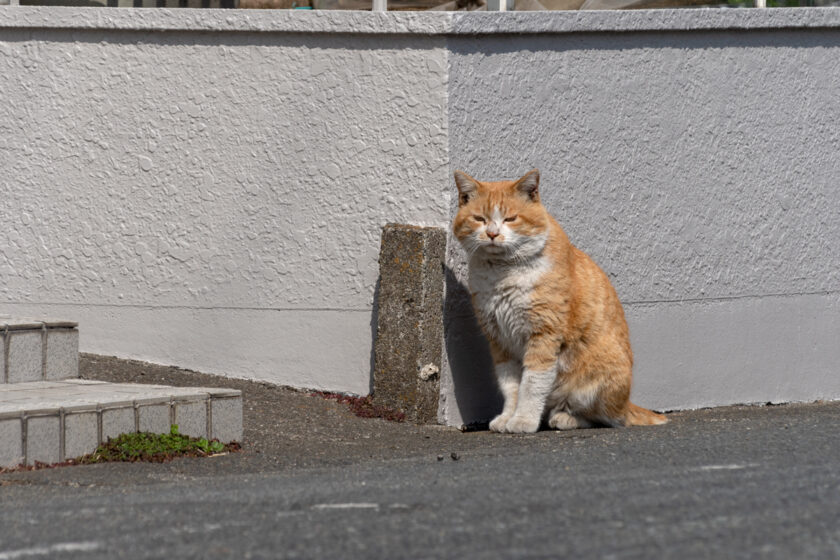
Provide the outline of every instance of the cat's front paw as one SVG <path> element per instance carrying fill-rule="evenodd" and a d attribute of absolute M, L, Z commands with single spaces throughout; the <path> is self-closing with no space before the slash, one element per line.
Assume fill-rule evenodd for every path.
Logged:
<path fill-rule="evenodd" d="M 511 415 L 500 414 L 492 420 L 489 424 L 490 431 L 497 432 L 504 432 Z"/>
<path fill-rule="evenodd" d="M 504 431 L 508 433 L 533 433 L 537 432 L 541 420 L 538 418 L 534 420 L 523 416 L 513 416 L 508 421 L 505 427 Z"/>

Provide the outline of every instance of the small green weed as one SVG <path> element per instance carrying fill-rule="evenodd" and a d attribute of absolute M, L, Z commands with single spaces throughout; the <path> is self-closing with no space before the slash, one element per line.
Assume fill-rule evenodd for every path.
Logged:
<path fill-rule="evenodd" d="M 87 464 L 116 461 L 133 462 L 139 461 L 158 462 L 164 462 L 180 456 L 206 456 L 224 452 L 237 451 L 240 447 L 238 443 L 223 444 L 217 440 L 209 440 L 205 438 L 193 438 L 179 433 L 178 426 L 173 424 L 168 434 L 135 433 L 123 434 L 111 439 L 106 443 L 98 447 L 93 453 L 79 458 L 75 461 L 80 464 Z"/>

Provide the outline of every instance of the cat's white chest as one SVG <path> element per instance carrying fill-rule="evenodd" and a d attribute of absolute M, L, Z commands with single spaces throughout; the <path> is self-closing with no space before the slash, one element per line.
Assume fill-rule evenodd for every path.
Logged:
<path fill-rule="evenodd" d="M 531 306 L 533 292 L 542 277 L 549 270 L 549 262 L 544 256 L 526 264 L 508 265 L 491 265 L 485 262 L 475 261 L 470 263 L 469 285 L 474 297 L 474 303 L 479 320 L 487 333 L 517 359 L 522 359 L 526 344 L 531 334 L 531 328 L 528 317 Z"/>

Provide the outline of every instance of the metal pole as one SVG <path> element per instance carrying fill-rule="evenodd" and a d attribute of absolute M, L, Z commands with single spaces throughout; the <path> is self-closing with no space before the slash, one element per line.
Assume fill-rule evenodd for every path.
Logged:
<path fill-rule="evenodd" d="M 387 0 L 372 0 L 373 2 L 372 11 L 387 11 Z"/>
<path fill-rule="evenodd" d="M 766 8 L 766 0 L 755 0 L 755 7 L 758 8 Z"/>
<path fill-rule="evenodd" d="M 513 0 L 487 0 L 487 11 L 499 11 L 503 12 L 513 10 Z"/>

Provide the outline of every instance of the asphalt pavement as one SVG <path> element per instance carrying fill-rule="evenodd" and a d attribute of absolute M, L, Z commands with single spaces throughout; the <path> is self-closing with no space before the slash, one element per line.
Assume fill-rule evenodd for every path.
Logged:
<path fill-rule="evenodd" d="M 244 452 L 216 458 L 179 460 L 164 465 L 113 464 L 0 474 L 0 560 L 24 558 L 647 558 L 840 558 L 840 403 L 775 406 L 732 407 L 670 414 L 666 426 L 506 435 L 409 425 L 354 417 L 345 406 L 303 393 L 248 382 L 232 381 L 250 389 L 253 409 L 246 412 Z M 86 356 L 86 376 L 131 375 L 155 382 L 168 375 L 171 383 L 207 383 L 201 375 L 133 363 L 118 367 L 108 359 Z"/>

